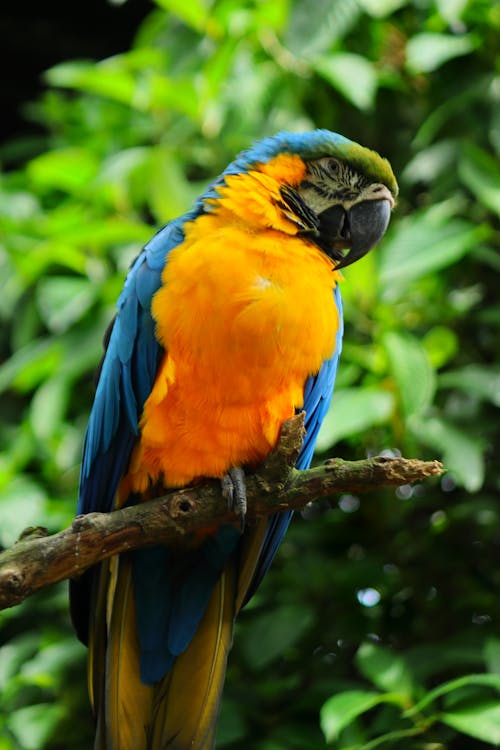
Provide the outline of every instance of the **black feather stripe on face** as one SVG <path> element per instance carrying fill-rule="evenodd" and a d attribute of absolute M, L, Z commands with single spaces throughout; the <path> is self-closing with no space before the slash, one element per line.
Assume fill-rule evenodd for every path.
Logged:
<path fill-rule="evenodd" d="M 280 194 L 285 204 L 280 206 L 293 221 L 296 216 L 296 223 L 300 226 L 303 231 L 308 231 L 314 234 L 319 231 L 320 223 L 319 219 L 316 213 L 307 205 L 298 192 L 289 186 L 286 185 L 280 188 Z"/>

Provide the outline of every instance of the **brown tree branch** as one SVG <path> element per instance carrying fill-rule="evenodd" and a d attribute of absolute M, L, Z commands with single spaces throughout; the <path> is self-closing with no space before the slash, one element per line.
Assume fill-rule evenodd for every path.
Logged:
<path fill-rule="evenodd" d="M 50 536 L 44 535 L 42 530 L 23 536 L 20 541 L 0 555 L 0 610 L 12 606 L 47 585 L 78 576 L 91 565 L 114 555 L 134 549 L 168 542 L 173 543 L 185 534 L 208 527 L 238 522 L 222 497 L 219 481 L 207 481 L 197 486 L 171 492 L 164 496 L 110 513 L 94 513 L 77 517 L 68 529 Z M 441 474 L 444 467 L 437 461 L 426 462 L 415 459 L 377 457 L 353 462 L 334 458 L 321 466 L 305 471 L 298 471 L 293 468 L 301 448 L 303 435 L 303 415 L 298 415 L 284 424 L 278 446 L 256 474 L 247 475 L 247 493 L 248 503 L 247 524 L 251 524 L 256 518 L 282 511 L 300 509 L 309 503 L 336 493 L 355 493 L 408 484 Z"/>

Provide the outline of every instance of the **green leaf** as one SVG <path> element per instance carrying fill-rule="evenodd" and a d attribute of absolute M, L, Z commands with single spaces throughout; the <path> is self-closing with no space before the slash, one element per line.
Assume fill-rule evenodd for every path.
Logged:
<path fill-rule="evenodd" d="M 485 231 L 480 227 L 476 227 L 464 220 L 450 217 L 447 204 L 442 204 L 415 213 L 399 222 L 391 231 L 379 251 L 379 284 L 384 299 L 394 301 L 403 295 L 409 286 L 422 276 L 432 273 L 455 262 L 477 246 Z"/>
<path fill-rule="evenodd" d="M 21 708 L 11 713 L 7 720 L 7 725 L 21 747 L 25 750 L 39 750 L 44 747 L 46 742 L 52 733 L 57 723 L 63 715 L 64 711 L 63 707 L 59 705 L 50 703 L 41 703 Z"/>
<path fill-rule="evenodd" d="M 93 371 L 102 356 L 102 343 L 101 332 L 106 329 L 113 314 L 103 309 L 102 314 L 93 319 L 94 325 L 90 325 L 84 329 L 76 329 L 69 331 L 59 339 L 63 347 L 64 355 L 55 375 L 63 377 L 69 381 L 80 377 Z"/>
<path fill-rule="evenodd" d="M 22 221 L 35 216 L 40 212 L 40 204 L 36 195 L 26 191 L 9 192 L 2 190 L 0 192 L 0 216 L 9 218 L 15 221 Z"/>
<path fill-rule="evenodd" d="M 500 703 L 496 700 L 490 701 L 449 712 L 442 713 L 439 718 L 444 723 L 453 728 L 470 736 L 498 746 L 500 745 Z"/>
<path fill-rule="evenodd" d="M 76 661 L 82 652 L 82 645 L 76 640 L 66 639 L 39 648 L 32 658 L 26 660 L 19 670 L 19 676 L 25 684 L 37 685 L 44 688 L 52 688 L 63 680 L 64 673 L 68 671 L 68 666 Z"/>
<path fill-rule="evenodd" d="M 373 374 L 379 379 L 383 377 L 387 370 L 387 359 L 385 353 L 380 345 L 367 342 L 359 343 L 352 343 L 347 340 L 343 343 L 342 358 L 342 365 L 340 369 L 347 363 L 354 364 L 369 373 Z M 350 320 L 355 318 L 355 314 L 350 316 L 347 302 L 346 307 L 346 319 Z"/>
<path fill-rule="evenodd" d="M 17 678 L 19 671 L 29 658 L 38 652 L 40 645 L 40 638 L 38 633 L 28 632 L 14 637 L 7 642 L 2 644 L 0 651 L 0 688 L 4 696 L 10 682 Z"/>
<path fill-rule="evenodd" d="M 344 748 L 341 750 L 376 750 L 377 748 L 381 748 L 381 750 L 387 750 L 395 741 L 413 737 L 422 733 L 422 729 L 419 725 L 408 729 L 398 730 L 391 731 L 378 736 L 368 742 L 363 742 L 362 745 L 357 745 L 353 747 Z M 399 747 L 402 748 L 403 746 L 400 742 Z"/>
<path fill-rule="evenodd" d="M 393 695 L 361 690 L 353 690 L 340 693 L 329 698 L 323 705 L 320 711 L 320 725 L 327 742 L 331 742 L 338 739 L 341 731 L 346 727 L 357 717 L 379 704 L 399 702 Z"/>
<path fill-rule="evenodd" d="M 412 144 L 418 149 L 430 146 L 438 137 L 439 132 L 449 123 L 453 123 L 450 132 L 455 133 L 454 125 L 460 123 L 460 117 L 464 111 L 478 107 L 488 96 L 488 89 L 491 85 L 492 80 L 488 75 L 475 77 L 474 82 L 460 89 L 458 93 L 451 96 L 443 96 L 440 104 L 436 102 L 432 108 L 427 109 L 426 116 L 416 133 Z M 453 183 L 456 187 L 456 182 L 454 178 Z"/>
<path fill-rule="evenodd" d="M 384 336 L 383 343 L 388 355 L 390 370 L 396 383 L 404 415 L 406 419 L 425 410 L 432 402 L 435 390 L 435 374 L 425 350 L 421 343 L 413 337 L 394 332 L 390 332 Z"/>
<path fill-rule="evenodd" d="M 196 86 L 192 76 L 185 76 L 181 78 L 168 77 L 163 71 L 163 62 L 160 50 L 140 49 L 107 59 L 96 65 L 83 62 L 66 62 L 53 67 L 46 73 L 46 77 L 52 85 L 79 90 L 90 94 L 94 94 L 125 105 L 140 112 L 150 112 L 161 107 L 168 107 L 184 113 L 196 119 L 198 111 L 198 99 Z M 187 9 L 190 4 L 183 4 Z"/>
<path fill-rule="evenodd" d="M 46 339 L 35 339 L 16 351 L 9 359 L 0 365 L 0 394 L 10 387 L 17 386 L 22 390 L 30 388 L 52 372 L 60 360 L 60 351 L 57 341 Z"/>
<path fill-rule="evenodd" d="M 160 222 L 165 222 L 186 211 L 196 197 L 197 189 L 188 183 L 185 175 L 184 166 L 172 150 L 159 147 L 154 150 L 151 160 L 151 167 L 149 179 L 149 187 L 150 203 L 155 215 Z M 175 190 L 171 189 L 175 184 Z"/>
<path fill-rule="evenodd" d="M 190 0 L 187 2 L 184 0 L 155 0 L 158 6 L 169 12 L 173 13 L 187 25 L 198 31 L 202 31 L 206 25 L 208 17 L 208 11 L 206 3 L 201 0 Z"/>
<path fill-rule="evenodd" d="M 500 638 L 491 637 L 486 642 L 484 646 L 484 657 L 489 671 L 500 676 Z"/>
<path fill-rule="evenodd" d="M 237 742 L 242 742 L 246 735 L 247 731 L 244 719 L 244 713 L 242 705 L 238 702 L 234 700 L 223 699 L 220 717 L 217 727 L 217 748 L 222 747 Z"/>
<path fill-rule="evenodd" d="M 408 4 L 409 0 L 359 0 L 360 4 L 368 14 L 375 18 L 382 18 L 387 16 L 402 7 Z"/>
<path fill-rule="evenodd" d="M 98 178 L 98 184 L 108 187 L 117 194 L 119 202 L 130 201 L 129 189 L 130 191 L 130 181 L 133 175 L 147 169 L 152 158 L 153 147 L 138 146 L 123 149 L 113 154 L 103 160 Z"/>
<path fill-rule="evenodd" d="M 289 605 L 284 605 L 269 612 L 263 613 L 252 619 L 251 628 L 246 628 L 242 643 L 242 647 L 247 663 L 255 669 L 260 669 L 274 660 L 297 642 L 309 628 L 312 622 L 312 612 L 303 606 Z"/>
<path fill-rule="evenodd" d="M 498 160 L 474 144 L 464 142 L 460 151 L 460 157 L 458 165 L 459 175 L 462 181 L 481 203 L 500 217 L 500 168 L 498 164 Z"/>
<path fill-rule="evenodd" d="M 500 691 L 500 674 L 479 674 L 469 674 L 443 683 L 427 693 L 422 699 L 405 712 L 404 717 L 411 717 L 417 715 L 433 703 L 439 698 L 452 692 L 470 686 L 479 686 L 490 687 Z"/>
<path fill-rule="evenodd" d="M 491 367 L 471 364 L 463 368 L 447 372 L 439 376 L 439 386 L 443 388 L 458 388 L 469 394 L 481 399 L 489 401 L 495 406 L 500 407 L 500 369 L 492 366 Z"/>
<path fill-rule="evenodd" d="M 254 15 L 257 28 L 262 27 L 266 29 L 270 28 L 281 31 L 287 22 L 290 10 L 290 3 L 286 0 L 273 0 L 272 3 L 266 2 L 256 3 L 254 7 Z"/>
<path fill-rule="evenodd" d="M 357 312 L 361 310 L 364 314 L 372 315 L 372 311 L 378 303 L 379 291 L 374 281 L 376 277 L 378 264 L 377 262 L 376 253 L 369 253 L 361 260 L 353 264 L 343 271 L 345 278 L 345 283 L 342 288 L 342 297 L 345 304 L 346 319 L 353 319 Z"/>
<path fill-rule="evenodd" d="M 75 89 L 89 93 L 96 94 L 127 105 L 132 106 L 136 89 L 136 81 L 133 75 L 123 67 L 119 67 L 116 59 L 111 65 L 105 61 L 99 65 L 83 62 L 65 62 L 55 66 L 46 72 L 45 77 L 51 85 L 61 87 Z"/>
<path fill-rule="evenodd" d="M 420 420 L 416 417 L 409 422 L 409 428 L 421 441 L 442 453 L 445 469 L 453 473 L 458 482 L 470 492 L 477 492 L 481 487 L 484 481 L 485 468 L 484 463 L 484 445 L 481 439 L 437 417 Z"/>
<path fill-rule="evenodd" d="M 365 388 L 359 387 L 340 390 L 334 394 L 332 405 L 325 418 L 318 436 L 316 447 L 318 451 L 325 451 L 339 440 L 351 435 L 362 432 L 377 424 L 385 422 L 391 417 L 394 407 L 394 396 L 389 392 L 375 387 Z"/>
<path fill-rule="evenodd" d="M 291 14 L 290 19 L 284 40 L 287 48 L 296 56 L 300 58 L 310 58 L 331 49 L 335 42 L 344 38 L 355 26 L 363 12 L 358 0 L 345 0 L 341 3 L 334 3 L 330 0 L 302 0 L 291 4 Z"/>
<path fill-rule="evenodd" d="M 406 165 L 401 175 L 401 180 L 412 185 L 420 182 L 430 184 L 436 180 L 441 179 L 446 171 L 450 169 L 457 157 L 458 145 L 454 139 L 440 141 L 426 148 L 421 148 L 415 155 Z"/>
<path fill-rule="evenodd" d="M 435 70 L 451 59 L 468 54 L 474 50 L 480 42 L 478 36 L 471 34 L 467 34 L 460 36 L 454 36 L 447 34 L 422 32 L 413 36 L 406 45 L 406 66 L 412 73 L 427 73 Z"/>
<path fill-rule="evenodd" d="M 89 182 L 94 179 L 98 171 L 98 160 L 88 149 L 77 147 L 71 147 L 47 152 L 33 159 L 27 166 L 27 172 L 35 187 L 41 189 L 59 189 L 71 193 L 78 192 L 87 187 Z"/>
<path fill-rule="evenodd" d="M 399 695 L 402 702 L 407 702 L 414 691 L 414 680 L 409 667 L 402 655 L 398 653 L 370 642 L 366 642 L 361 645 L 356 654 L 356 663 L 362 674 L 381 690 Z"/>
<path fill-rule="evenodd" d="M 44 516 L 46 494 L 42 488 L 32 480 L 22 475 L 18 475 L 7 486 L 0 488 L 0 544 L 7 548 L 16 542 L 24 528 L 31 526 L 36 526 Z"/>
<path fill-rule="evenodd" d="M 459 348 L 459 341 L 456 333 L 449 328 L 437 325 L 430 329 L 423 338 L 422 342 L 433 368 L 437 369 L 441 367 L 454 357 Z"/>
<path fill-rule="evenodd" d="M 199 111 L 199 93 L 196 87 L 195 81 L 190 77 L 170 79 L 164 75 L 158 74 L 154 74 L 149 77 L 148 83 L 147 96 L 143 96 L 143 109 L 152 110 L 163 108 L 168 109 L 174 109 L 185 114 L 195 121 L 198 119 Z"/>
<path fill-rule="evenodd" d="M 32 283 L 44 275 L 50 266 L 60 266 L 65 269 L 69 269 L 79 274 L 85 273 L 85 269 L 88 261 L 87 248 L 81 250 L 68 242 L 66 237 L 50 239 L 36 243 L 36 249 L 22 257 L 18 258 L 18 265 L 28 285 Z"/>
<path fill-rule="evenodd" d="M 436 0 L 436 4 L 440 15 L 450 26 L 460 21 L 463 13 L 466 7 L 469 3 L 469 0 Z"/>
<path fill-rule="evenodd" d="M 360 55 L 344 52 L 346 53 L 337 53 L 313 60 L 313 68 L 335 88 L 349 101 L 360 110 L 368 110 L 373 107 L 377 88 L 377 73 L 372 63 Z"/>
<path fill-rule="evenodd" d="M 55 376 L 43 382 L 36 392 L 30 404 L 30 422 L 33 428 L 33 432 L 40 441 L 45 442 L 54 436 L 58 430 L 65 414 L 70 393 L 70 386 L 67 379 L 56 374 Z"/>
<path fill-rule="evenodd" d="M 36 293 L 37 301 L 41 316 L 48 328 L 57 333 L 65 331 L 86 313 L 96 298 L 98 289 L 96 285 L 91 283 L 87 278 L 83 278 L 64 276 L 52 276 L 42 278 L 38 284 Z"/>
<path fill-rule="evenodd" d="M 124 244 L 136 242 L 140 245 L 151 237 L 152 230 L 150 226 L 139 221 L 126 220 L 116 217 L 101 221 L 94 221 L 88 220 L 78 226 L 74 226 L 62 232 L 65 240 L 71 244 L 95 248 L 106 248 L 110 245 L 119 243 Z M 60 229 L 57 227 L 49 227 L 56 233 Z"/>

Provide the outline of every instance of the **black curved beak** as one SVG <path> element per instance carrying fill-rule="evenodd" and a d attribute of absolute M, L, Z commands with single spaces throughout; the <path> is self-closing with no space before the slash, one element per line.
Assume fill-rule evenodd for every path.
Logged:
<path fill-rule="evenodd" d="M 361 258 L 382 239 L 389 223 L 391 208 L 391 202 L 387 199 L 364 201 L 353 206 L 346 212 L 342 206 L 335 205 L 319 214 L 320 224 L 319 232 L 322 239 L 322 247 L 336 262 L 336 269 L 344 268 Z M 344 254 L 345 249 L 349 250 Z"/>

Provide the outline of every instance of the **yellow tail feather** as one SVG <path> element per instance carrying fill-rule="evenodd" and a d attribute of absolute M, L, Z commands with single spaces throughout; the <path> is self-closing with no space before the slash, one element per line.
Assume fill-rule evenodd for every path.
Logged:
<path fill-rule="evenodd" d="M 139 650 L 136 629 L 135 609 L 131 576 L 131 563 L 129 559 L 122 557 L 112 559 L 109 565 L 109 574 L 106 582 L 107 598 L 103 600 L 103 584 L 98 587 L 95 616 L 103 616 L 104 612 L 109 612 L 105 662 L 97 662 L 103 651 L 102 645 L 92 635 L 89 668 L 92 672 L 93 696 L 99 700 L 93 705 L 97 716 L 97 727 L 95 750 L 147 750 L 147 732 L 150 721 L 153 696 L 153 688 L 142 683 L 139 676 Z M 101 577 L 107 573 L 103 570 Z"/>
<path fill-rule="evenodd" d="M 124 555 L 102 564 L 93 599 L 89 661 L 89 690 L 97 720 L 97 729 L 94 750 L 213 750 L 228 654 L 231 647 L 234 621 L 251 582 L 267 528 L 267 519 L 263 519 L 252 531 L 248 530 L 243 538 L 239 561 L 232 556 L 214 588 L 207 608 L 196 634 L 184 653 L 179 656 L 165 678 L 154 686 L 146 686 L 140 681 L 139 664 L 139 650 L 133 589 L 131 560 Z"/>
<path fill-rule="evenodd" d="M 256 525 L 251 529 L 247 529 L 240 542 L 239 566 L 235 605 L 235 614 L 237 615 L 243 605 L 245 598 L 254 576 L 256 565 L 260 555 L 268 527 L 269 521 L 266 516 L 258 521 Z"/>
<path fill-rule="evenodd" d="M 154 715 L 148 750 L 210 750 L 214 747 L 216 727 L 226 668 L 227 656 L 231 646 L 234 620 L 235 578 L 234 564 L 230 561 L 216 584 L 207 609 L 195 636 L 186 651 L 177 658 L 173 668 L 159 685 L 154 698 Z"/>
<path fill-rule="evenodd" d="M 232 640 L 236 586 L 234 564 L 228 564 L 215 587 L 205 614 L 196 634 L 186 651 L 177 658 L 173 668 L 157 686 L 146 686 L 141 682 L 139 674 L 139 652 L 130 561 L 120 557 L 103 566 L 94 602 L 93 629 L 89 657 L 89 688 L 98 722 L 94 750 L 201 750 L 210 750 L 214 747 L 216 727 L 228 655 Z M 110 616 L 107 631 L 107 648 L 103 644 L 105 635 L 102 623 L 106 610 Z M 105 598 L 104 588 L 108 588 L 108 602 Z M 105 669 L 103 674 L 104 650 L 105 654 Z"/>

